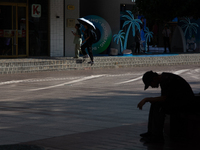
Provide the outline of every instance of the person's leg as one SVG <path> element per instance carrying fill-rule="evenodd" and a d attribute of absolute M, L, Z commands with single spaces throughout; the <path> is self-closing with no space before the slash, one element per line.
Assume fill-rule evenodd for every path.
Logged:
<path fill-rule="evenodd" d="M 166 37 L 164 37 L 164 50 L 165 48 L 164 52 L 166 52 Z"/>
<path fill-rule="evenodd" d="M 77 47 L 79 55 L 80 55 L 81 51 L 81 44 L 77 44 L 78 47 Z"/>
<path fill-rule="evenodd" d="M 165 113 L 162 107 L 162 103 L 158 102 L 154 103 L 150 105 L 153 107 L 152 117 L 153 116 L 152 120 L 151 129 L 152 135 L 156 137 L 163 137 L 164 119 L 165 121 Z"/>
<path fill-rule="evenodd" d="M 169 38 L 168 36 L 167 40 L 169 51 L 170 52 L 171 52 L 171 48 Z"/>
<path fill-rule="evenodd" d="M 137 52 L 137 43 L 136 41 L 135 52 L 136 54 Z"/>
<path fill-rule="evenodd" d="M 156 103 L 152 103 L 150 109 L 149 113 L 148 128 L 148 136 L 150 136 L 156 138 L 163 138 L 163 130 L 165 117 L 165 113 L 162 108 L 163 103 L 159 102 L 154 102 Z"/>
<path fill-rule="evenodd" d="M 138 55 L 140 52 L 140 42 L 138 42 Z"/>
<path fill-rule="evenodd" d="M 85 45 L 84 43 L 81 47 L 81 50 L 83 55 L 87 55 L 86 51 L 85 50 L 85 49 L 87 46 L 86 42 Z"/>
<path fill-rule="evenodd" d="M 75 46 L 75 58 L 78 58 L 79 56 L 79 49 L 80 47 L 77 43 Z"/>
<path fill-rule="evenodd" d="M 153 39 L 153 47 L 155 47 L 156 43 L 156 36 L 154 34 Z"/>
<path fill-rule="evenodd" d="M 136 46 L 135 53 L 139 53 L 140 47 L 140 43 L 138 42 L 136 42 Z"/>
<path fill-rule="evenodd" d="M 153 46 L 154 48 L 157 44 L 157 36 L 155 34 L 153 37 Z"/>
<path fill-rule="evenodd" d="M 157 46 L 157 34 L 155 37 L 155 46 Z"/>
<path fill-rule="evenodd" d="M 87 49 L 91 60 L 93 63 L 93 56 L 92 49 L 92 45 L 88 45 Z"/>

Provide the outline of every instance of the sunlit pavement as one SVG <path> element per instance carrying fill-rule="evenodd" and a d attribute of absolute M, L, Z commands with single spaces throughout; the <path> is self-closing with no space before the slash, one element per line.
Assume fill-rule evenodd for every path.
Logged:
<path fill-rule="evenodd" d="M 142 82 L 141 77 L 145 71 L 152 70 L 160 72 L 169 71 L 183 76 L 191 85 L 196 94 L 199 90 L 199 83 L 200 73 L 199 65 L 187 66 L 149 67 L 138 67 L 134 68 L 87 71 L 68 71 L 7 75 L 1 75 L 0 84 L 1 91 L 0 116 L 0 144 L 2 145 L 23 144 L 22 147 L 26 145 L 35 145 L 41 147 L 40 149 L 58 150 L 77 149 L 95 150 L 102 149 L 108 149 L 112 150 L 123 149 L 155 150 L 166 149 L 186 149 L 191 144 L 189 141 L 185 142 L 171 142 L 166 135 L 166 143 L 163 145 L 146 145 L 140 141 L 139 134 L 145 132 L 147 123 L 148 116 L 149 104 L 146 104 L 142 111 L 138 110 L 137 104 L 143 97 L 155 96 L 159 95 L 160 90 L 156 89 L 151 89 L 144 91 L 144 86 Z M 195 149 L 198 143 L 192 143 Z M 36 149 L 38 147 L 31 147 Z"/>

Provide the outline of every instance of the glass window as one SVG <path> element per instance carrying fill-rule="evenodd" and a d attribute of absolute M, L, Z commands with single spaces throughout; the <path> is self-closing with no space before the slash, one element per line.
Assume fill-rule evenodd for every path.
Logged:
<path fill-rule="evenodd" d="M 48 0 L 29 0 L 29 56 L 48 56 L 48 2 L 49 4 Z"/>

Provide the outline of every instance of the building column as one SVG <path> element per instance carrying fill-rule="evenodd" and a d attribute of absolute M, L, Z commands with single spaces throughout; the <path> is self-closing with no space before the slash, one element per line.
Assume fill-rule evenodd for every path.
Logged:
<path fill-rule="evenodd" d="M 73 29 L 74 33 L 76 29 L 75 28 L 75 24 L 79 22 L 77 20 L 79 17 L 79 12 L 80 14 L 79 8 L 80 10 L 79 2 L 80 4 L 79 0 L 65 0 L 65 56 L 70 57 L 74 57 L 75 55 L 75 44 L 73 44 L 74 36 L 71 32 Z"/>
<path fill-rule="evenodd" d="M 50 0 L 50 23 L 49 21 L 50 27 L 50 56 L 53 57 L 60 57 L 64 56 L 64 0 Z"/>

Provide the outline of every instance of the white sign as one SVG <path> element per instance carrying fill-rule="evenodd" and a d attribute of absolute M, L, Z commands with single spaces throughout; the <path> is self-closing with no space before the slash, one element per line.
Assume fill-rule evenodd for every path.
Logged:
<path fill-rule="evenodd" d="M 32 17 L 38 17 L 36 18 L 41 17 L 41 5 L 39 4 L 32 4 Z"/>

